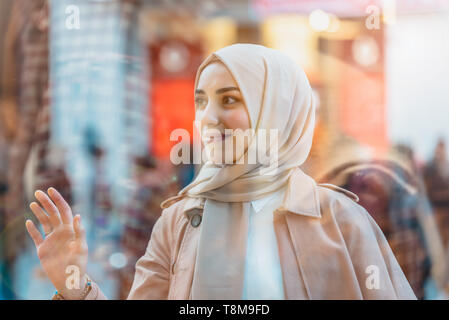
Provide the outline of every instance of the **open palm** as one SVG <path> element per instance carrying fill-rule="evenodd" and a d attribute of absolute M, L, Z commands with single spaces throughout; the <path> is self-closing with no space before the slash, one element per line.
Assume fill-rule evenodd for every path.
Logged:
<path fill-rule="evenodd" d="M 35 196 L 40 204 L 33 202 L 29 205 L 32 211 L 42 225 L 45 234 L 44 238 L 31 220 L 27 220 L 26 227 L 35 244 L 38 256 L 42 266 L 47 275 L 55 287 L 66 298 L 75 297 L 83 290 L 85 283 L 85 274 L 88 256 L 88 251 L 84 228 L 81 226 L 80 215 L 73 216 L 71 208 L 57 190 L 53 188 L 48 188 L 48 195 L 41 191 L 36 191 Z M 79 282 L 66 281 L 72 273 L 79 274 Z"/>

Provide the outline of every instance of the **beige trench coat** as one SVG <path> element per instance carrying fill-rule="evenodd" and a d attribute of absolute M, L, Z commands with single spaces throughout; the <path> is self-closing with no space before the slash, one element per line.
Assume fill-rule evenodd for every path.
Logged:
<path fill-rule="evenodd" d="M 366 210 L 357 204 L 358 199 L 355 194 L 332 185 L 317 185 L 313 179 L 303 174 L 291 178 L 282 206 L 273 213 L 273 222 L 277 239 L 286 299 L 416 299 L 382 232 Z M 189 299 L 194 272 L 197 246 L 201 227 L 199 216 L 204 204 L 203 200 L 187 198 L 177 202 L 164 210 L 155 225 L 145 255 L 137 261 L 135 278 L 128 299 Z M 106 299 L 95 282 L 87 299 Z"/>

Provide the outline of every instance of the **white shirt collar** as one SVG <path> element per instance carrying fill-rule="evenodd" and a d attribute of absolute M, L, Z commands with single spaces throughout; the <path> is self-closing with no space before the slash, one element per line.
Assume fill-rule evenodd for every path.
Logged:
<path fill-rule="evenodd" d="M 262 198 L 255 200 L 251 201 L 251 204 L 256 213 L 260 212 L 266 205 L 268 202 L 278 196 L 280 195 L 278 194 L 284 191 L 284 189 L 280 189 L 282 190 L 277 191 Z"/>

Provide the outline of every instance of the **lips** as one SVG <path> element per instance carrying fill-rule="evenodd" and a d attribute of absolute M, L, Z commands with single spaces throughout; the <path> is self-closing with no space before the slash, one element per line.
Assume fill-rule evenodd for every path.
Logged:
<path fill-rule="evenodd" d="M 222 141 L 229 137 L 230 136 L 232 136 L 232 134 L 228 134 L 222 133 L 221 134 L 207 135 L 203 135 L 204 138 L 203 139 L 204 143 L 209 144 L 207 143 Z"/>

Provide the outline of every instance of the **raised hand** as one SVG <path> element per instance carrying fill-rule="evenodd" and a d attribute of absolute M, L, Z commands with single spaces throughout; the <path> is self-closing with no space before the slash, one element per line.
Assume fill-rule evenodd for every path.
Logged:
<path fill-rule="evenodd" d="M 26 227 L 35 244 L 38 256 L 42 266 L 47 275 L 57 290 L 61 294 L 67 299 L 75 299 L 81 296 L 86 283 L 86 269 L 88 257 L 88 249 L 85 235 L 85 231 L 81 224 L 81 218 L 79 214 L 73 217 L 71 208 L 57 190 L 53 188 L 48 188 L 48 195 L 40 190 L 35 192 L 35 196 L 41 205 L 33 201 L 30 205 L 31 210 L 43 226 L 45 235 L 44 238 L 31 220 L 26 220 Z M 79 284 L 75 277 L 79 274 Z"/>

